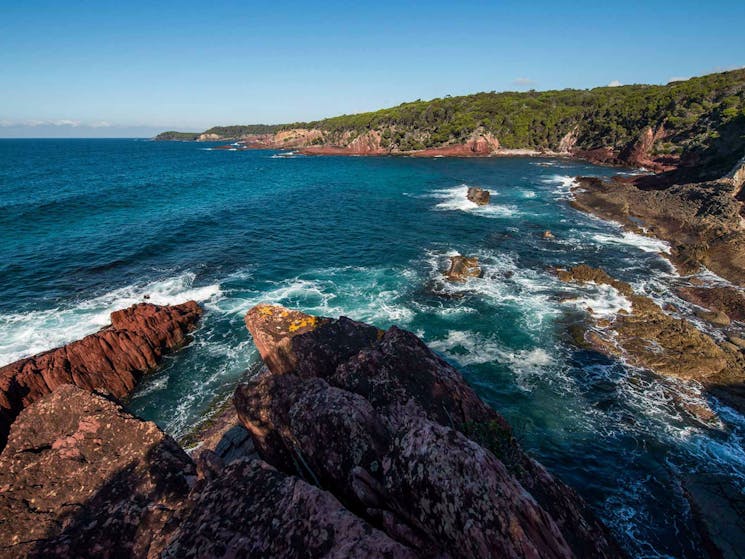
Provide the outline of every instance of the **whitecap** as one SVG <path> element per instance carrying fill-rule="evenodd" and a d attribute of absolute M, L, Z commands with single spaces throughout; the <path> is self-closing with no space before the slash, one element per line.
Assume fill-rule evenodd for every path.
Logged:
<path fill-rule="evenodd" d="M 623 231 L 618 235 L 614 235 L 599 233 L 592 235 L 592 239 L 597 242 L 603 244 L 615 244 L 632 246 L 649 253 L 661 253 L 670 254 L 671 250 L 671 246 L 668 242 L 655 238 L 628 231 Z"/>
<path fill-rule="evenodd" d="M 575 298 L 567 300 L 564 303 L 579 308 L 577 309 L 590 311 L 593 316 L 597 318 L 614 318 L 620 311 L 631 312 L 632 306 L 630 300 L 612 286 L 604 284 L 600 284 L 588 283 L 583 285 L 581 289 L 582 294 Z"/>
<path fill-rule="evenodd" d="M 571 191 L 577 184 L 576 177 L 556 174 L 542 179 L 541 182 L 545 184 L 555 185 L 554 191 L 560 198 L 567 199 L 572 197 Z"/>

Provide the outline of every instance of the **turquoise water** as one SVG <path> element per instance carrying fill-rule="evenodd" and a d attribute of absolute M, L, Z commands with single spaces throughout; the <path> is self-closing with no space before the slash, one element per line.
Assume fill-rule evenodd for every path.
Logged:
<path fill-rule="evenodd" d="M 670 293 L 670 287 L 684 282 L 659 255 L 666 243 L 623 233 L 618 227 L 575 211 L 567 204 L 572 176 L 612 174 L 614 170 L 558 159 L 454 159 L 289 157 L 273 152 L 210 151 L 202 144 L 112 140 L 0 140 L 0 365 L 81 337 L 105 325 L 110 312 L 150 296 L 152 303 L 178 303 L 193 297 L 208 311 L 191 347 L 168 359 L 164 369 L 144 380 L 128 404 L 132 411 L 154 421 L 176 437 L 185 433 L 216 400 L 227 396 L 259 358 L 242 321 L 246 310 L 263 300 L 330 316 L 345 315 L 384 327 L 396 324 L 413 331 L 461 369 L 478 393 L 509 419 L 526 448 L 586 497 L 635 557 L 696 557 L 700 551 L 680 481 L 689 475 L 724 477 L 736 491 L 743 492 L 745 461 L 741 440 L 745 422 L 732 411 L 715 405 L 723 421 L 705 426 L 687 413 L 679 394 L 692 403 L 704 401 L 696 386 L 666 381 L 573 347 L 565 331 L 588 307 L 609 317 L 629 303 L 611 289 L 562 285 L 549 269 L 584 262 L 601 266 L 659 300 L 687 307 Z M 480 257 L 485 276 L 462 285 L 444 285 L 439 278 L 449 255 L 457 252 Z M 493 204 L 480 210 L 466 201 L 467 184 L 490 189 Z M 543 231 L 552 230 L 555 240 L 543 240 Z"/>

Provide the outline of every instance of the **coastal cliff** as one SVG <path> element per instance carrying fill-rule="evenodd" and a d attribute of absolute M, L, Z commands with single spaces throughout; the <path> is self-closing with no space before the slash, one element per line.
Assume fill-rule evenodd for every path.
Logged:
<path fill-rule="evenodd" d="M 231 149 L 301 149 L 304 153 L 320 155 L 361 155 L 478 156 L 560 154 L 588 159 L 597 163 L 638 167 L 665 174 L 669 182 L 710 180 L 723 175 L 745 152 L 745 139 L 741 133 L 745 122 L 745 70 L 736 70 L 670 83 L 666 85 L 635 85 L 577 90 L 485 93 L 412 102 L 374 112 L 340 116 L 304 123 L 215 127 L 193 138 L 199 141 L 238 141 Z M 169 131 L 155 139 L 172 139 L 175 133 Z"/>
<path fill-rule="evenodd" d="M 193 556 L 298 557 L 624 557 L 624 553 L 579 496 L 521 450 L 504 418 L 480 400 L 458 371 L 437 356 L 413 334 L 392 326 L 386 331 L 348 319 L 316 317 L 276 306 L 261 305 L 249 311 L 245 319 L 267 368 L 236 389 L 233 403 L 242 427 L 226 423 L 224 437 L 238 428 L 249 432 L 256 449 L 226 455 L 210 444 L 197 449 L 190 457 L 152 423 L 141 421 L 104 396 L 64 384 L 25 408 L 12 426 L 7 446 L 0 457 L 0 556 L 61 557 L 76 556 L 189 557 Z"/>

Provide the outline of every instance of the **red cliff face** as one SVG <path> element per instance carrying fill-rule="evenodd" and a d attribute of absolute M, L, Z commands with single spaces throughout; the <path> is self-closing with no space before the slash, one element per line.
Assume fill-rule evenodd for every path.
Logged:
<path fill-rule="evenodd" d="M 591 162 L 606 165 L 626 165 L 632 167 L 642 167 L 656 173 L 668 172 L 677 168 L 678 162 L 677 156 L 654 156 L 653 150 L 656 143 L 665 137 L 666 133 L 662 125 L 656 128 L 649 126 L 643 129 L 638 138 L 620 150 L 607 146 L 584 150 L 574 150 L 572 154 Z"/>
<path fill-rule="evenodd" d="M 499 141 L 491 134 L 487 132 L 486 133 L 474 134 L 466 143 L 426 149 L 411 153 L 411 155 L 424 157 L 441 156 L 468 157 L 482 157 L 494 154 L 500 147 Z"/>
<path fill-rule="evenodd" d="M 20 360 L 0 368 L 0 449 L 5 445 L 10 425 L 21 410 L 62 384 L 73 384 L 89 390 L 104 390 L 119 398 L 125 397 L 132 391 L 140 377 L 157 366 L 163 355 L 180 347 L 187 341 L 187 333 L 193 330 L 203 311 L 193 300 L 180 305 L 164 306 L 143 303 L 111 313 L 111 326 L 65 346 Z"/>

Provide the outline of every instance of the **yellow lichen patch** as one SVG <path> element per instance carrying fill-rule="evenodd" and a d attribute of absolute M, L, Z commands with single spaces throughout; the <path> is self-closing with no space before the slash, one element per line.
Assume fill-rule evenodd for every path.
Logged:
<path fill-rule="evenodd" d="M 383 336 L 385 335 L 385 331 L 384 330 L 378 329 L 376 335 L 376 337 L 378 341 L 382 340 Z"/>
<path fill-rule="evenodd" d="M 258 313 L 264 316 L 269 316 L 273 315 L 276 307 L 269 305 L 259 305 L 255 307 L 255 309 Z"/>
<path fill-rule="evenodd" d="M 318 318 L 314 316 L 306 315 L 301 318 L 293 320 L 288 328 L 288 332 L 292 333 L 305 328 L 311 329 L 315 329 L 318 324 Z"/>

